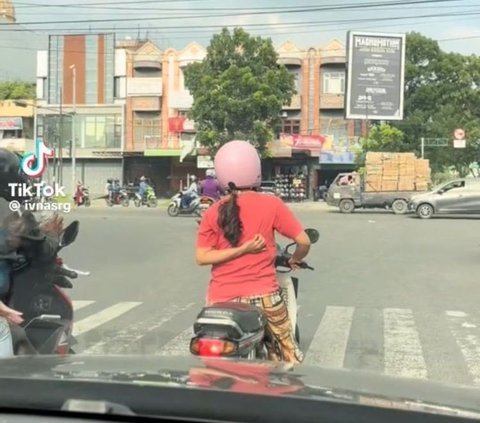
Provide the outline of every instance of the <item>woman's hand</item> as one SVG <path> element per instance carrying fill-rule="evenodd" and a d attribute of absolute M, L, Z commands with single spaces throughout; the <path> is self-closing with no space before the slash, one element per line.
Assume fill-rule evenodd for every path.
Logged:
<path fill-rule="evenodd" d="M 262 252 L 266 250 L 266 242 L 263 236 L 256 234 L 254 238 L 250 240 L 241 245 L 245 254 L 256 254 Z"/>
<path fill-rule="evenodd" d="M 16 324 L 20 324 L 23 322 L 23 318 L 21 317 L 23 313 L 17 311 L 10 308 L 0 301 L 0 317 L 4 317 L 5 318 L 12 323 Z"/>

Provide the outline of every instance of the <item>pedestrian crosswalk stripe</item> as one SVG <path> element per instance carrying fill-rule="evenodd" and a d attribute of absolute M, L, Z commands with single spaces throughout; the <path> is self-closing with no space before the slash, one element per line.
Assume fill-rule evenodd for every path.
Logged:
<path fill-rule="evenodd" d="M 190 341 L 193 336 L 193 327 L 190 327 L 183 331 L 163 346 L 160 350 L 155 353 L 155 355 L 166 356 L 188 356 L 190 353 Z"/>
<path fill-rule="evenodd" d="M 415 323 L 414 317 L 412 311 L 407 309 L 400 309 L 388 308 L 383 310 L 384 316 L 384 349 L 385 371 L 386 375 L 423 379 L 427 379 L 427 370 L 423 355 L 420 339 Z"/>
<path fill-rule="evenodd" d="M 76 301 L 72 301 L 74 311 L 77 311 L 94 303 L 95 303 L 95 301 L 79 300 L 74 300 Z"/>
<path fill-rule="evenodd" d="M 127 352 L 133 348 L 137 351 L 142 346 L 138 344 L 144 336 L 158 329 L 171 320 L 178 314 L 192 307 L 196 303 L 190 303 L 180 307 L 174 305 L 164 308 L 160 316 L 154 315 L 150 318 L 146 320 L 134 323 L 123 328 L 115 333 L 115 335 L 105 337 L 99 342 L 92 345 L 83 351 L 82 354 L 119 354 Z"/>
<path fill-rule="evenodd" d="M 354 309 L 353 307 L 347 307 L 327 306 L 324 315 L 318 328 L 313 338 L 305 358 L 305 364 L 331 368 L 343 368 L 348 340 L 350 333 Z"/>
<path fill-rule="evenodd" d="M 478 333 L 478 328 L 476 324 L 472 322 L 467 313 L 459 311 L 446 311 L 446 315 L 450 325 L 450 329 L 455 340 L 465 360 L 470 373 L 474 379 L 473 381 L 475 385 L 480 385 L 480 337 L 475 333 Z"/>
<path fill-rule="evenodd" d="M 120 316 L 138 306 L 143 303 L 139 302 L 120 302 L 99 312 L 93 314 L 75 323 L 73 329 L 73 336 L 77 336 L 81 335 L 106 323 Z"/>

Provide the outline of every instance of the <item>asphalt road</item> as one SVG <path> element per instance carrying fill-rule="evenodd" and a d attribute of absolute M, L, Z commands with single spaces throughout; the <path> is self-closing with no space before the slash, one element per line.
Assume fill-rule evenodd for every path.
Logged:
<path fill-rule="evenodd" d="M 468 218 L 423 220 L 381 212 L 358 212 L 344 216 L 334 211 L 320 210 L 315 206 L 297 212 L 306 227 L 314 227 L 321 232 L 320 242 L 313 246 L 308 261 L 316 271 L 300 271 L 299 316 L 302 349 L 306 352 L 306 363 L 332 368 L 358 369 L 398 376 L 480 386 L 480 321 L 479 298 L 480 244 L 477 218 Z M 75 301 L 76 321 L 74 332 L 80 341 L 75 350 L 82 354 L 133 354 L 176 355 L 187 354 L 192 322 L 203 303 L 210 269 L 196 267 L 193 256 L 196 225 L 194 218 L 185 217 L 169 218 L 164 210 L 118 208 L 109 209 L 84 209 L 72 212 L 67 219 L 78 218 L 82 224 L 77 242 L 63 251 L 63 257 L 71 267 L 91 270 L 91 276 L 77 279 L 71 294 Z"/>

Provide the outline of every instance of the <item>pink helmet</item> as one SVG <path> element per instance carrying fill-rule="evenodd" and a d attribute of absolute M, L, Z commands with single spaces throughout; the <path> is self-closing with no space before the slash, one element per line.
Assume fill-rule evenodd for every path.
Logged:
<path fill-rule="evenodd" d="M 214 163 L 216 176 L 219 182 L 224 188 L 228 187 L 229 183 L 234 183 L 237 188 L 252 188 L 261 186 L 261 163 L 260 158 L 255 147 L 246 141 L 229 141 L 220 148 L 215 156 Z"/>

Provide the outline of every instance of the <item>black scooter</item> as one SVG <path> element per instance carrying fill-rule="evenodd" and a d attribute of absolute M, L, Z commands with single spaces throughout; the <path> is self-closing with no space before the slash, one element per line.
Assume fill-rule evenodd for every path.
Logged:
<path fill-rule="evenodd" d="M 64 290 L 74 287 L 69 279 L 75 279 L 81 274 L 86 276 L 90 273 L 69 269 L 58 256 L 58 252 L 75 241 L 79 230 L 79 222 L 75 221 L 66 228 L 62 234 L 57 248 L 50 252 L 47 247 L 33 252 L 28 250 L 26 256 L 16 261 L 13 267 L 14 273 L 12 285 L 7 302 L 8 306 L 23 313 L 24 322 L 20 325 L 11 325 L 13 354 L 18 355 L 34 355 L 39 354 L 54 355 L 62 355 L 74 353 L 72 347 L 76 342 L 72 335 L 73 319 L 73 305 L 71 300 Z"/>

